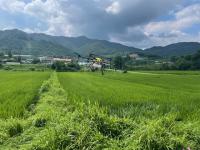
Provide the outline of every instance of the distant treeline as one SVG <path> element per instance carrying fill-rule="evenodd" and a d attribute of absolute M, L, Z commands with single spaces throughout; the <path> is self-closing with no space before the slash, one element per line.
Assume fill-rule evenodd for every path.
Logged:
<path fill-rule="evenodd" d="M 173 65 L 168 67 L 170 68 L 169 69 L 171 68 L 169 67 L 172 67 L 172 69 L 185 70 L 200 70 L 200 49 L 198 52 L 192 55 L 188 55 L 179 57 L 171 57 L 171 62 L 173 62 Z"/>
<path fill-rule="evenodd" d="M 118 56 L 113 59 L 113 67 L 114 69 L 125 70 L 200 70 L 200 50 L 196 53 L 191 55 L 181 56 L 174 56 L 170 58 L 148 58 L 144 60 L 139 60 L 139 61 L 131 59 L 130 57 L 124 57 Z"/>

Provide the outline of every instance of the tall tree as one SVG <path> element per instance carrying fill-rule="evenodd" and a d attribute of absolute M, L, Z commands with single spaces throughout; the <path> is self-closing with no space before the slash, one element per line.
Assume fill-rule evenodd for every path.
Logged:
<path fill-rule="evenodd" d="M 12 51 L 10 51 L 12 50 L 8 51 L 8 57 L 11 58 L 12 58 Z"/>
<path fill-rule="evenodd" d="M 122 56 L 116 56 L 114 59 L 113 65 L 114 63 L 114 68 L 117 69 L 123 70 L 124 68 L 125 61 Z"/>

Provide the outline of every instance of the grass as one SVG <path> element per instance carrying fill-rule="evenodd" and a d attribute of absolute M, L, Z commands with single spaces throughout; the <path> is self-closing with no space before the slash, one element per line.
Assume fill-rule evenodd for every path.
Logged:
<path fill-rule="evenodd" d="M 192 74 L 185 76 L 174 74 L 168 74 L 130 73 L 126 74 L 109 72 L 103 77 L 98 74 L 86 73 L 59 73 L 59 79 L 63 87 L 67 92 L 70 98 L 71 95 L 73 100 L 73 96 L 78 97 L 77 100 L 82 99 L 86 101 L 95 102 L 97 101 L 101 104 L 107 107 L 110 107 L 112 112 L 113 110 L 115 114 L 117 110 L 121 116 L 127 115 L 138 116 L 139 113 L 144 114 L 148 110 L 156 110 L 154 115 L 152 114 L 150 115 L 157 116 L 168 113 L 173 112 L 179 113 L 180 117 L 188 118 L 195 118 L 199 111 L 200 99 L 199 101 L 200 93 L 200 75 Z M 135 108 L 143 109 L 139 111 Z"/>
<path fill-rule="evenodd" d="M 111 72 L 102 77 L 99 73 L 53 73 L 49 79 L 43 83 L 39 91 L 39 99 L 34 109 L 31 109 L 27 118 L 16 118 L 0 119 L 0 149 L 43 150 L 77 150 L 81 149 L 96 150 L 104 149 L 109 150 L 181 150 L 189 147 L 193 150 L 198 150 L 200 146 L 199 97 L 198 93 L 199 87 L 199 75 L 190 73 L 185 76 L 174 73 L 173 74 L 148 73 L 144 72 L 123 74 Z"/>
<path fill-rule="evenodd" d="M 25 111 L 30 104 L 35 103 L 33 102 L 37 100 L 38 91 L 40 87 L 44 80 L 48 79 L 49 75 L 49 73 L 45 72 L 46 73 L 34 72 L 4 72 L 3 70 L 0 74 L 0 116 L 1 118 L 16 117 L 22 117 Z"/>

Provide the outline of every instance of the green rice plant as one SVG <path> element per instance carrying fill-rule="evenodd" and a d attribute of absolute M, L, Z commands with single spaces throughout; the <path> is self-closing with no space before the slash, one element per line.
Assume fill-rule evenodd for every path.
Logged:
<path fill-rule="evenodd" d="M 23 131 L 23 126 L 22 128 L 21 124 L 17 123 L 18 124 L 14 124 L 11 126 L 10 127 L 8 130 L 8 133 L 10 137 L 16 136 L 21 134 Z"/>
<path fill-rule="evenodd" d="M 6 72 L 2 71 L 1 73 L 0 71 L 0 117 L 4 118 L 17 117 L 21 117 L 25 114 L 24 113 L 29 105 L 35 103 L 38 99 L 39 88 L 44 80 L 48 79 L 50 73 L 46 72 Z"/>
<path fill-rule="evenodd" d="M 123 74 L 110 72 L 103 77 L 97 74 L 87 73 L 53 73 L 48 81 L 44 82 L 39 91 L 39 100 L 33 109 L 35 113 L 26 118 L 0 120 L 0 149 L 19 149 L 62 150 L 76 150 L 83 149 L 94 150 L 98 149 L 113 150 L 180 150 L 189 148 L 193 150 L 198 150 L 200 146 L 200 128 L 198 94 L 195 88 L 188 88 L 193 86 L 198 88 L 193 79 L 197 79 L 198 75 L 189 74 L 187 80 L 182 75 L 172 74 L 160 74 L 155 76 L 161 76 L 155 78 L 153 73 L 144 74 L 138 73 L 131 73 Z M 17 136 L 10 137 L 7 132 L 11 124 L 20 123 L 23 128 L 23 132 Z M 181 84 L 185 86 L 185 90 L 173 88 L 171 84 L 177 80 L 177 84 Z M 163 80 L 166 80 L 166 85 L 160 86 L 164 83 Z M 169 77 L 175 81 L 170 81 Z M 173 85 L 177 87 L 182 85 Z M 186 97 L 189 92 L 190 96 Z M 144 79 L 143 81 L 139 76 Z"/>
<path fill-rule="evenodd" d="M 185 76 L 177 74 L 143 73 L 129 73 L 125 74 L 119 73 L 109 72 L 104 76 L 94 73 L 58 73 L 59 80 L 68 95 L 69 98 L 87 102 L 88 100 L 93 103 L 98 102 L 102 105 L 110 108 L 110 112 L 122 116 L 126 115 L 134 117 L 135 116 L 145 115 L 149 117 L 155 117 L 172 112 L 179 114 L 179 119 L 184 118 L 191 117 L 198 112 L 200 105 L 199 96 L 200 98 L 200 75 L 197 75 L 195 71 L 193 75 L 191 71 L 191 73 Z"/>

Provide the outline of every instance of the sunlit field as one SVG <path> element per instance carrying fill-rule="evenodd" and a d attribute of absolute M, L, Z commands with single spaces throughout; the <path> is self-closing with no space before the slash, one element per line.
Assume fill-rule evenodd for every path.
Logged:
<path fill-rule="evenodd" d="M 0 77 L 1 92 L 0 121 L 0 149 L 10 149 L 14 150 L 23 149 L 46 149 L 54 150 L 83 149 L 94 150 L 99 149 L 122 150 L 180 150 L 189 148 L 193 150 L 198 150 L 200 146 L 200 121 L 199 117 L 200 113 L 200 76 L 199 72 L 178 72 L 173 71 L 161 72 L 130 72 L 126 73 L 116 72 L 106 72 L 103 77 L 98 71 L 94 73 L 88 72 L 73 72 L 60 73 L 55 72 L 51 73 L 45 72 L 1 72 Z M 24 118 L 24 112 L 27 112 Z M 32 109 L 28 110 L 33 105 Z"/>
<path fill-rule="evenodd" d="M 29 72 L 7 72 L 1 71 L 0 74 L 0 117 L 6 118 L 9 117 L 19 117 L 23 116 L 24 111 L 26 110 L 29 105 L 35 101 L 37 101 L 37 97 L 39 90 L 40 86 L 42 85 L 43 81 L 48 79 L 49 75 L 49 73 Z"/>
<path fill-rule="evenodd" d="M 77 100 L 79 99 L 92 102 L 93 103 L 98 102 L 111 109 L 111 111 L 117 111 L 121 113 L 118 115 L 135 115 L 142 114 L 150 108 L 152 109 L 156 109 L 156 115 L 165 113 L 174 112 L 179 113 L 180 116 L 185 117 L 192 115 L 199 110 L 200 102 L 200 75 L 195 72 L 191 72 L 185 75 L 181 75 L 185 72 L 170 72 L 166 73 L 162 72 L 131 72 L 127 74 L 108 72 L 104 77 L 99 74 L 85 73 L 59 73 L 59 79 L 62 85 L 67 92 L 69 96 L 75 96 Z M 136 111 L 134 110 L 139 107 L 143 108 Z"/>

